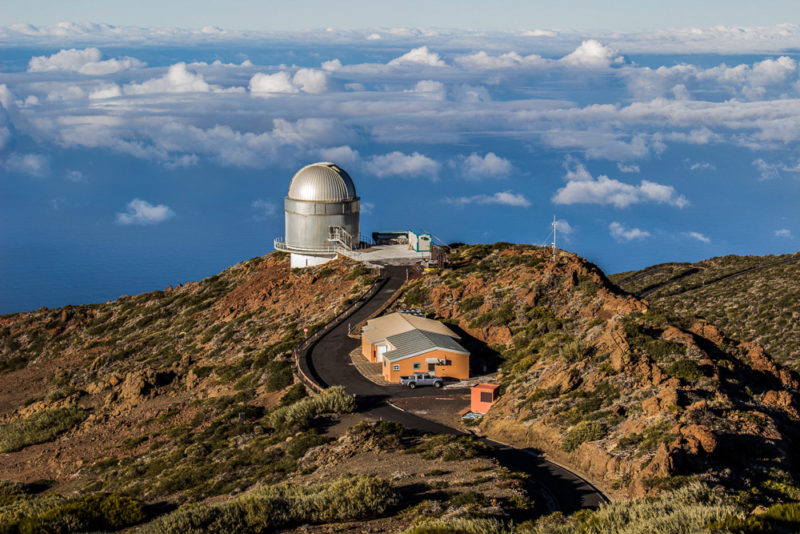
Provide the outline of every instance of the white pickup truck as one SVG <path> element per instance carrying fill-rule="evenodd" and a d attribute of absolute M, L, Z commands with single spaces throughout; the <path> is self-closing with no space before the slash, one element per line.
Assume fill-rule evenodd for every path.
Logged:
<path fill-rule="evenodd" d="M 443 381 L 440 377 L 431 376 L 426 373 L 420 373 L 414 373 L 410 376 L 402 376 L 399 383 L 412 389 L 416 388 L 418 386 L 427 386 L 431 385 L 438 388 L 442 387 Z"/>

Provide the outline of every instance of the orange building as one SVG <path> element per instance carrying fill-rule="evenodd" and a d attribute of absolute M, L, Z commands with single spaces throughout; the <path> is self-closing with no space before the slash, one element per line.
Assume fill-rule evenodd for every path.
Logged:
<path fill-rule="evenodd" d="M 368 360 L 381 363 L 384 379 L 393 382 L 398 382 L 401 376 L 407 376 L 415 372 L 426 372 L 434 376 L 461 379 L 469 379 L 469 352 L 458 343 L 459 336 L 440 322 L 425 318 L 403 313 L 395 313 L 371 320 L 362 328 L 362 353 Z"/>
<path fill-rule="evenodd" d="M 497 397 L 499 386 L 495 384 L 482 383 L 478 383 L 471 388 L 471 412 L 486 414 Z"/>

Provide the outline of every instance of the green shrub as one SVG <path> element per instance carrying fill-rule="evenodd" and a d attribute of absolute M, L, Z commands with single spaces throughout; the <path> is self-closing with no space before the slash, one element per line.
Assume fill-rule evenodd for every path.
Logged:
<path fill-rule="evenodd" d="M 468 507 L 484 507 L 489 505 L 489 499 L 482 494 L 472 491 L 468 491 L 454 496 L 449 500 L 450 506 L 457 507 L 467 506 Z"/>
<path fill-rule="evenodd" d="M 506 534 L 513 531 L 504 523 L 496 519 L 475 519 L 458 518 L 445 520 L 433 519 L 426 520 L 417 525 L 410 528 L 403 532 L 403 534 Z"/>
<path fill-rule="evenodd" d="M 362 421 L 349 429 L 347 433 L 364 441 L 368 441 L 382 450 L 395 450 L 401 447 L 401 439 L 405 431 L 402 425 L 396 422 L 388 421 L 379 421 L 374 423 L 367 421 Z"/>
<path fill-rule="evenodd" d="M 139 523 L 146 518 L 143 505 L 139 500 L 115 494 L 107 495 L 100 494 L 71 499 L 65 499 L 58 495 L 33 495 L 17 494 L 12 502 L 0 505 L 0 533 L 60 533 L 84 531 L 115 530 Z"/>
<path fill-rule="evenodd" d="M 592 511 L 582 511 L 567 517 L 562 516 L 553 518 L 547 516 L 539 520 L 534 531 L 538 534 L 572 534 L 578 532 L 588 534 L 617 533 L 634 534 L 678 534 L 707 532 L 706 525 L 740 512 L 721 491 L 716 491 L 703 484 L 694 482 L 674 491 L 665 492 L 657 498 L 645 497 L 629 500 L 622 500 L 603 505 L 599 509 Z"/>
<path fill-rule="evenodd" d="M 423 307 L 427 304 L 430 288 L 427 287 L 421 284 L 417 284 L 407 289 L 404 296 L 404 302 L 407 306 L 418 307 Z"/>
<path fill-rule="evenodd" d="M 568 431 L 563 440 L 562 445 L 562 449 L 567 452 L 572 452 L 581 444 L 585 442 L 598 440 L 605 436 L 606 432 L 604 428 L 601 424 L 594 422 L 582 422 Z"/>
<path fill-rule="evenodd" d="M 467 313 L 476 309 L 483 305 L 484 301 L 484 297 L 481 295 L 477 295 L 472 297 L 467 298 L 461 301 L 458 305 L 460 309 L 463 313 Z"/>
<path fill-rule="evenodd" d="M 667 367 L 666 371 L 669 375 L 687 382 L 694 382 L 701 378 L 704 375 L 695 361 L 685 358 L 674 362 Z"/>
<path fill-rule="evenodd" d="M 567 342 L 560 346 L 558 352 L 559 356 L 567 363 L 574 363 L 579 361 L 588 355 L 588 349 L 579 341 L 576 340 Z"/>
<path fill-rule="evenodd" d="M 206 532 L 270 532 L 295 525 L 347 521 L 379 516 L 398 504 L 400 498 L 387 481 L 365 476 L 341 477 L 333 482 L 305 487 L 294 485 L 273 486 L 258 490 L 224 503 L 213 505 L 192 505 L 182 508 L 147 525 L 140 531 L 144 534 L 190 534 Z"/>
<path fill-rule="evenodd" d="M 276 360 L 268 362 L 267 367 L 268 377 L 266 383 L 266 389 L 269 391 L 278 391 L 292 385 L 294 379 L 291 362 L 283 360 Z"/>
<path fill-rule="evenodd" d="M 33 414 L 27 418 L 0 425 L 0 452 L 13 452 L 34 444 L 49 442 L 59 435 L 71 429 L 83 421 L 88 416 L 88 412 L 82 408 L 74 406 L 44 410 Z"/>
<path fill-rule="evenodd" d="M 278 408 L 268 415 L 267 424 L 273 429 L 294 428 L 305 428 L 313 418 L 319 415 L 329 413 L 350 413 L 356 407 L 352 396 L 346 393 L 342 386 L 334 386 L 327 389 L 318 395 L 305 398 L 291 405 Z"/>
<path fill-rule="evenodd" d="M 285 394 L 281 397 L 279 405 L 282 406 L 288 406 L 308 396 L 305 386 L 301 383 L 296 383 L 289 388 Z"/>
<path fill-rule="evenodd" d="M 429 460 L 440 459 L 451 461 L 472 458 L 485 453 L 489 449 L 482 443 L 471 436 L 440 434 L 426 438 L 423 442 L 407 451 L 410 453 L 418 453 L 424 458 Z"/>
<path fill-rule="evenodd" d="M 297 459 L 303 456 L 310 448 L 327 443 L 332 439 L 321 435 L 320 435 L 314 430 L 310 430 L 293 438 L 290 442 L 287 448 L 287 453 L 292 459 Z"/>

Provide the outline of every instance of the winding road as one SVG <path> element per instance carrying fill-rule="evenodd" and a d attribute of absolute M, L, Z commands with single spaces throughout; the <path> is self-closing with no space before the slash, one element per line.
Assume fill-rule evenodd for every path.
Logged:
<path fill-rule="evenodd" d="M 384 386 L 378 385 L 365 378 L 353 365 L 349 355 L 352 350 L 359 346 L 359 341 L 348 337 L 348 324 L 356 324 L 370 316 L 402 286 L 406 278 L 404 267 L 385 267 L 383 272 L 385 279 L 377 292 L 367 299 L 351 316 L 324 334 L 300 354 L 300 366 L 309 377 L 323 387 L 342 384 L 348 392 L 356 395 L 358 400 L 358 411 L 369 418 L 396 421 L 408 429 L 423 432 L 446 434 L 465 434 L 459 430 L 406 412 L 391 405 L 391 400 L 402 397 L 439 396 L 449 394 L 465 394 L 465 389 L 443 390 L 436 388 L 425 388 L 413 390 L 400 386 Z M 593 508 L 606 501 L 606 497 L 589 483 L 575 474 L 546 460 L 540 455 L 529 449 L 518 449 L 483 438 L 484 442 L 495 449 L 495 457 L 510 470 L 529 473 L 537 512 L 542 513 L 557 511 L 569 513 L 585 508 Z"/>

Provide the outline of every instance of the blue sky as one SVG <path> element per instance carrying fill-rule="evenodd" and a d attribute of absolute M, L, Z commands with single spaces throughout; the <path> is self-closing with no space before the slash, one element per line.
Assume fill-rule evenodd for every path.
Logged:
<path fill-rule="evenodd" d="M 104 22 L 116 25 L 201 28 L 208 25 L 237 30 L 265 30 L 280 31 L 316 28 L 356 29 L 374 27 L 425 27 L 518 30 L 532 27 L 579 30 L 624 30 L 675 27 L 730 25 L 769 25 L 800 22 L 796 0 L 771 0 L 760 2 L 749 0 L 617 0 L 611 3 L 592 0 L 497 0 L 490 2 L 475 0 L 407 0 L 401 1 L 349 0 L 297 0 L 290 2 L 239 0 L 228 0 L 221 9 L 218 0 L 142 0 L 135 2 L 84 0 L 4 0 L 0 7 L 0 23 L 7 25 L 22 23 L 45 25 L 61 22 Z"/>
<path fill-rule="evenodd" d="M 189 17 L 183 28 L 171 28 L 168 12 L 160 24 L 128 26 L 89 22 L 16 24 L 0 27 L 0 313 L 104 300 L 203 278 L 236 262 L 271 251 L 272 239 L 283 233 L 282 200 L 294 171 L 311 161 L 335 160 L 352 174 L 363 205 L 362 231 L 427 229 L 445 241 L 545 243 L 553 215 L 558 217 L 563 247 L 583 255 L 610 273 L 667 261 L 692 261 L 716 255 L 796 252 L 800 227 L 800 84 L 799 73 L 800 28 L 787 19 L 773 26 L 721 26 L 650 31 L 556 30 L 537 25 L 505 30 L 390 28 L 272 31 L 269 25 L 249 30 L 201 27 Z"/>

